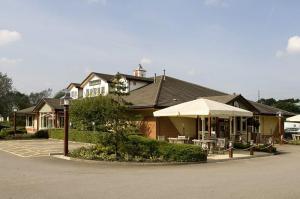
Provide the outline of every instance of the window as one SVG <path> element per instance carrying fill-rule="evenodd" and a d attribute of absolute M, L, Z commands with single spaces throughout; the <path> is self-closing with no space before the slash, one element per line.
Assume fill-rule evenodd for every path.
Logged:
<path fill-rule="evenodd" d="M 104 94 L 105 92 L 105 87 L 101 87 L 101 94 Z"/>
<path fill-rule="evenodd" d="M 86 96 L 89 97 L 90 95 L 89 89 L 86 89 Z"/>
<path fill-rule="evenodd" d="M 101 84 L 101 80 L 93 80 L 89 82 L 89 84 L 90 86 L 99 85 Z"/>
<path fill-rule="evenodd" d="M 238 102 L 236 101 L 234 101 L 234 105 L 233 103 L 234 107 L 240 108 L 240 106 Z"/>
<path fill-rule="evenodd" d="M 27 116 L 27 125 L 25 126 L 32 127 L 33 125 L 33 116 Z"/>

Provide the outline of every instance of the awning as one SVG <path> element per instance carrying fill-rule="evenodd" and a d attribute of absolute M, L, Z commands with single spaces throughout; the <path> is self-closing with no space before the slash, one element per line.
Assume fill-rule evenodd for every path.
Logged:
<path fill-rule="evenodd" d="M 176 105 L 157 111 L 154 112 L 154 116 L 157 117 L 179 117 L 177 116 L 186 117 L 196 118 L 199 116 L 223 117 L 252 117 L 253 113 L 249 111 L 239 108 L 218 102 L 211 100 L 201 98 L 195 100 L 183 103 Z"/>
<path fill-rule="evenodd" d="M 286 121 L 291 122 L 300 122 L 300 115 L 295 115 L 297 116 L 293 116 L 286 119 Z"/>

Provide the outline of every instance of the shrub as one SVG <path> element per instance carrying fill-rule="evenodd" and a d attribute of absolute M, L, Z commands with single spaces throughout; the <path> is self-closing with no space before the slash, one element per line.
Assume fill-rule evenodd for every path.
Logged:
<path fill-rule="evenodd" d="M 140 157 L 144 159 L 149 159 L 153 158 L 154 159 L 159 158 L 160 154 L 159 151 L 159 147 L 160 143 L 158 141 L 146 138 L 141 136 L 135 135 L 130 135 L 123 146 L 122 145 L 121 151 L 123 155 L 127 155 L 128 156 L 127 158 L 131 159 L 136 157 Z"/>
<path fill-rule="evenodd" d="M 114 154 L 114 150 L 113 150 L 109 147 L 105 147 L 101 145 L 95 145 L 97 146 L 86 147 L 82 147 L 71 152 L 70 155 L 72 157 L 81 158 L 91 160 L 103 160 L 112 161 L 116 160 L 116 155 Z"/>
<path fill-rule="evenodd" d="M 176 144 L 162 143 L 160 146 L 159 150 L 161 155 L 162 155 L 164 160 L 168 161 L 185 162 L 194 162 L 205 161 L 207 160 L 207 156 L 203 150 L 198 146 L 183 144 Z"/>
<path fill-rule="evenodd" d="M 1 130 L 0 133 L 0 139 L 4 139 L 9 136 L 9 133 L 6 131 Z"/>
<path fill-rule="evenodd" d="M 99 132 L 83 131 L 79 131 L 75 129 L 70 129 L 69 132 L 69 140 L 72 141 L 82 142 L 89 143 L 95 143 L 93 144 L 101 143 L 103 138 L 103 133 Z M 64 139 L 64 130 L 62 129 L 50 129 L 48 130 L 49 138 L 58 139 Z"/>
<path fill-rule="evenodd" d="M 276 147 L 268 145 L 269 144 L 262 144 L 264 145 L 259 145 L 255 147 L 255 151 L 261 152 L 272 153 L 276 153 L 277 151 Z"/>
<path fill-rule="evenodd" d="M 48 139 L 49 137 L 48 130 L 40 130 L 38 131 L 34 134 L 33 135 L 34 138 L 43 138 Z"/>
<path fill-rule="evenodd" d="M 206 153 L 198 146 L 182 144 L 172 144 L 165 142 L 161 142 L 140 136 L 136 135 L 127 136 L 126 140 L 120 147 L 120 156 L 118 157 L 114 150 L 114 146 L 107 143 L 105 146 L 100 144 L 96 146 L 86 148 L 82 148 L 72 151 L 70 156 L 79 158 L 99 160 L 107 160 L 136 161 L 138 162 L 143 161 L 158 161 L 181 162 L 193 162 L 206 161 L 207 157 Z"/>
<path fill-rule="evenodd" d="M 248 144 L 240 143 L 234 143 L 234 148 L 239 149 L 246 149 L 250 147 L 250 144 L 246 143 Z"/>

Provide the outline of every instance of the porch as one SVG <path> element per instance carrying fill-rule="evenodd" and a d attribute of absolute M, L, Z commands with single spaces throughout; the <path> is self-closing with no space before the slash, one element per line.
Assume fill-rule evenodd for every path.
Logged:
<path fill-rule="evenodd" d="M 251 134 L 255 129 L 253 113 L 246 110 L 231 106 L 221 103 L 206 99 L 199 99 L 184 103 L 154 112 L 154 115 L 158 121 L 163 120 L 160 118 L 168 118 L 177 130 L 177 135 L 173 137 L 167 136 L 165 135 L 176 135 L 176 133 L 165 132 L 159 130 L 157 138 L 161 140 L 164 139 L 174 143 L 192 143 L 202 145 L 221 145 L 225 148 L 230 141 L 235 142 L 243 142 L 248 143 L 252 139 Z M 165 124 L 159 123 L 160 126 Z"/>

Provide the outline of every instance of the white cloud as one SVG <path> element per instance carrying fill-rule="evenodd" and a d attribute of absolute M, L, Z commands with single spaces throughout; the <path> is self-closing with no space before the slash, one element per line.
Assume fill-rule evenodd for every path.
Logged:
<path fill-rule="evenodd" d="M 278 50 L 276 53 L 276 57 L 280 58 L 283 57 L 288 56 L 286 55 L 291 55 L 300 54 L 300 36 L 293 36 L 288 39 L 287 45 L 285 50 Z"/>
<path fill-rule="evenodd" d="M 298 53 L 300 53 L 300 37 L 298 36 L 292 36 L 294 37 L 290 37 L 288 40 L 288 43 L 286 49 L 287 52 L 291 54 Z"/>
<path fill-rule="evenodd" d="M 208 6 L 227 6 L 226 2 L 224 1 L 226 0 L 204 0 L 204 4 Z"/>
<path fill-rule="evenodd" d="M 152 60 L 148 58 L 143 57 L 140 61 L 140 64 L 144 65 L 149 64 L 153 63 L 152 62 Z"/>
<path fill-rule="evenodd" d="M 21 34 L 19 32 L 6 30 L 0 30 L 0 46 L 2 46 L 19 40 L 22 38 Z"/>
<path fill-rule="evenodd" d="M 3 57 L 1 58 L 0 59 L 0 66 L 4 66 L 15 65 L 19 63 L 20 62 L 22 62 L 22 59 L 11 59 Z"/>

